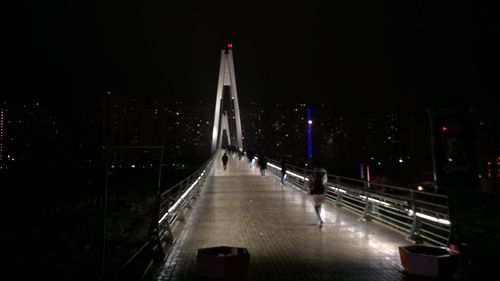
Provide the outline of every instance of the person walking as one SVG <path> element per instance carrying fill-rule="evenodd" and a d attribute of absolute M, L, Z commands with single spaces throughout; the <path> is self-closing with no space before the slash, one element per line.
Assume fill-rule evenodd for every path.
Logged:
<path fill-rule="evenodd" d="M 248 160 L 249 168 L 253 168 L 254 158 L 254 153 L 252 149 L 249 149 L 246 151 L 246 155 Z"/>
<path fill-rule="evenodd" d="M 314 207 L 317 217 L 317 223 L 319 228 L 321 229 L 323 225 L 323 221 L 321 217 L 321 213 L 322 205 L 326 198 L 326 184 L 328 180 L 327 173 L 325 169 L 317 166 L 314 170 L 312 177 L 310 177 L 309 184 L 310 194 L 311 194 Z"/>
<path fill-rule="evenodd" d="M 226 170 L 227 165 L 228 161 L 228 158 L 227 153 L 223 153 L 225 154 L 223 155 L 221 160 L 222 160 L 223 165 L 223 169 Z"/>
<path fill-rule="evenodd" d="M 286 166 L 286 161 L 284 157 L 282 157 L 280 162 L 281 170 L 281 176 L 280 181 L 283 186 L 285 184 L 286 174 L 287 167 Z"/>
<path fill-rule="evenodd" d="M 260 170 L 262 176 L 265 176 L 265 172 L 267 168 L 267 158 L 261 153 L 259 153 L 258 162 L 258 163 Z"/>

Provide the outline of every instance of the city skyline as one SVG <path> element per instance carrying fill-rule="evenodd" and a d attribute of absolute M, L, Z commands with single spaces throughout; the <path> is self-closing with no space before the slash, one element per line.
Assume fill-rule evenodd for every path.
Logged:
<path fill-rule="evenodd" d="M 178 101 L 171 104 L 137 98 L 125 98 L 110 92 L 103 95 L 101 102 L 102 109 L 101 114 L 90 119 L 82 117 L 65 121 L 66 114 L 59 112 L 51 112 L 38 101 L 22 104 L 4 102 L 2 108 L 2 168 L 25 163 L 32 167 L 57 169 L 66 165 L 68 159 L 75 163 L 74 168 L 99 167 L 102 153 L 98 148 L 106 143 L 112 146 L 163 146 L 165 150 L 164 160 L 168 165 L 178 163 L 190 168 L 204 161 L 209 153 L 213 106 L 209 104 Z M 331 168 L 330 172 L 335 175 L 359 178 L 360 165 L 371 166 L 373 176 L 393 177 L 393 184 L 409 185 L 413 181 L 432 181 L 432 148 L 430 120 L 427 112 L 410 101 L 405 107 L 396 107 L 383 111 L 368 108 L 362 111 L 342 113 L 333 110 L 326 104 L 311 107 L 313 115 L 312 123 L 314 159 L 321 160 Z M 307 167 L 306 146 L 306 104 L 299 102 L 287 104 L 262 105 L 255 101 L 252 105 L 241 107 L 244 142 L 244 149 L 262 152 L 276 160 L 284 156 L 288 158 L 291 164 Z M 499 127 L 498 120 L 491 119 L 490 112 L 478 110 L 474 117 L 477 158 L 480 176 L 485 180 L 498 178 L 498 135 L 490 134 Z M 229 111 L 229 120 L 233 119 L 234 111 Z M 496 183 L 490 183 L 490 188 L 495 189 Z M 402 178 L 401 168 L 407 169 Z"/>

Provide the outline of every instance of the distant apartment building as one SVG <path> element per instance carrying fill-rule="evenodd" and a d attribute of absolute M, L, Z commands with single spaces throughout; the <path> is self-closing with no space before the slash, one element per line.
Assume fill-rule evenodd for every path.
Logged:
<path fill-rule="evenodd" d="M 207 157 L 210 149 L 209 144 L 211 129 L 210 108 L 202 103 L 193 104 L 180 101 L 168 103 L 157 101 L 139 101 L 135 98 L 119 99 L 109 98 L 108 105 L 109 139 L 110 144 L 116 146 L 136 146 L 140 145 L 161 146 L 165 147 L 165 160 L 183 160 L 197 158 L 197 154 Z"/>

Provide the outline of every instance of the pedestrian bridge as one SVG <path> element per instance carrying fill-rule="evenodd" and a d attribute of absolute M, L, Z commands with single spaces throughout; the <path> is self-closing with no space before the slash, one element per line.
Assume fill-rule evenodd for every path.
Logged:
<path fill-rule="evenodd" d="M 308 194 L 302 189 L 307 179 L 298 171 L 288 170 L 288 179 L 283 186 L 277 176 L 279 168 L 270 161 L 266 175 L 262 176 L 255 165 L 250 165 L 246 158 L 239 159 L 235 154 L 230 156 L 227 170 L 223 170 L 219 153 L 199 171 L 199 175 L 177 192 L 179 200 L 167 203 L 172 194 L 163 194 L 163 205 L 160 211 L 160 237 L 167 254 L 155 277 L 157 281 L 174 280 L 199 280 L 196 259 L 197 249 L 218 246 L 246 247 L 250 254 L 250 262 L 248 280 L 404 280 L 405 276 L 401 271 L 398 246 L 412 244 L 405 231 L 392 227 L 375 218 L 381 213 L 374 205 L 390 204 L 389 197 L 373 199 L 372 211 L 361 209 L 357 213 L 355 201 L 347 196 L 351 191 L 344 188 L 342 193 L 338 185 L 330 184 L 329 200 L 323 207 L 324 224 L 322 230 L 317 227 L 315 213 Z M 356 194 L 361 202 L 371 202 L 366 195 Z"/>

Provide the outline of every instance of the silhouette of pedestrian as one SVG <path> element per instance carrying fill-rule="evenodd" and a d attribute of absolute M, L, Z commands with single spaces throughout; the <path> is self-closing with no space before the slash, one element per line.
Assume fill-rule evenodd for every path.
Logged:
<path fill-rule="evenodd" d="M 311 194 L 314 207 L 317 217 L 317 223 L 319 228 L 321 229 L 323 225 L 323 221 L 321 217 L 321 209 L 326 197 L 326 184 L 328 180 L 327 173 L 325 169 L 320 167 L 315 167 L 312 177 L 310 177 L 309 184 L 310 194 Z"/>
<path fill-rule="evenodd" d="M 228 161 L 228 158 L 227 153 L 223 153 L 225 154 L 222 156 L 223 169 L 226 170 L 227 165 Z"/>
<path fill-rule="evenodd" d="M 281 184 L 285 184 L 286 175 L 287 167 L 286 161 L 284 157 L 282 157 L 280 162 L 281 170 L 281 176 L 280 180 Z"/>
<path fill-rule="evenodd" d="M 260 152 L 258 159 L 258 163 L 260 170 L 262 176 L 265 176 L 265 172 L 267 168 L 267 158 L 261 153 Z"/>
<path fill-rule="evenodd" d="M 246 155 L 248 160 L 249 166 L 249 168 L 252 168 L 253 166 L 254 157 L 254 153 L 253 150 L 249 149 L 248 151 L 247 149 Z"/>

